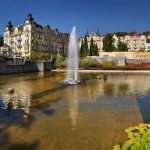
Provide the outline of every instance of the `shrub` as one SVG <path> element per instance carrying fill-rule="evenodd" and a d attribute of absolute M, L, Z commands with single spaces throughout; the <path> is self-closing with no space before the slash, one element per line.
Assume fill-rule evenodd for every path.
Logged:
<path fill-rule="evenodd" d="M 97 68 L 99 63 L 96 59 L 88 58 L 82 58 L 84 59 L 80 59 L 80 67 L 84 69 L 90 69 Z"/>
<path fill-rule="evenodd" d="M 58 55 L 55 63 L 56 68 L 62 68 L 66 67 L 66 61 L 64 57 L 60 55 Z"/>
<path fill-rule="evenodd" d="M 115 63 L 111 61 L 106 61 L 103 63 L 103 67 L 106 68 L 110 68 L 115 66 Z"/>
<path fill-rule="evenodd" d="M 129 140 L 125 141 L 125 142 L 122 146 L 120 145 L 115 145 L 113 148 L 113 150 L 150 150 L 150 124 L 139 124 L 139 126 L 131 127 L 130 128 L 125 130 L 128 136 Z"/>
<path fill-rule="evenodd" d="M 51 54 L 47 53 L 35 53 L 37 54 L 33 54 L 30 59 L 33 60 L 37 61 L 36 60 L 50 59 L 51 58 Z"/>

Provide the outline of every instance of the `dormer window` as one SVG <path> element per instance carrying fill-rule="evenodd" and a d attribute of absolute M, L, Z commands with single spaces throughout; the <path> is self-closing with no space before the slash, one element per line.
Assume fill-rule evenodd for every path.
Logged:
<path fill-rule="evenodd" d="M 25 23 L 27 26 L 29 23 L 29 21 L 27 19 Z"/>

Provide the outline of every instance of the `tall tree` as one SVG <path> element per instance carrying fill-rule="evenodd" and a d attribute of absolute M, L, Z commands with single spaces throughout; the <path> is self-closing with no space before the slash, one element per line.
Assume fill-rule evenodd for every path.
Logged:
<path fill-rule="evenodd" d="M 80 50 L 80 56 L 82 56 L 84 47 L 84 43 L 82 38 Z"/>
<path fill-rule="evenodd" d="M 98 54 L 98 48 L 97 43 L 94 43 L 93 38 L 91 38 L 90 49 L 90 56 L 97 56 Z"/>
<path fill-rule="evenodd" d="M 120 38 L 117 46 L 117 50 L 120 51 L 128 51 L 128 48 L 126 43 L 121 42 Z"/>
<path fill-rule="evenodd" d="M 91 38 L 90 49 L 90 54 L 88 55 L 93 56 L 94 48 L 94 43 L 93 38 Z"/>
<path fill-rule="evenodd" d="M 99 51 L 98 46 L 96 42 L 94 50 L 94 55 L 97 56 L 98 56 L 98 49 Z"/>
<path fill-rule="evenodd" d="M 89 55 L 89 51 L 87 38 L 85 35 L 84 40 L 83 49 L 82 53 L 82 57 L 85 57 Z"/>
<path fill-rule="evenodd" d="M 3 46 L 4 44 L 3 38 L 4 37 L 0 36 L 0 46 Z"/>
<path fill-rule="evenodd" d="M 110 52 L 115 50 L 115 46 L 112 44 L 114 43 L 113 34 L 109 33 L 107 34 L 106 34 L 103 40 L 103 50 L 106 52 Z"/>

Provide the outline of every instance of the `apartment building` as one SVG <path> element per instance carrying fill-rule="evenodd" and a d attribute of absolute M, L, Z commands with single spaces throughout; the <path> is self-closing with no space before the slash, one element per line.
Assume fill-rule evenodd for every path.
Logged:
<path fill-rule="evenodd" d="M 136 33 L 135 33 L 131 35 L 127 35 L 118 37 L 118 39 L 119 39 L 123 42 L 127 44 L 128 50 L 129 51 L 138 51 L 142 50 L 145 51 L 149 50 L 147 46 L 147 37 L 144 35 Z"/>
<path fill-rule="evenodd" d="M 4 33 L 4 43 L 10 47 L 13 53 L 13 55 L 18 56 L 30 58 L 32 54 L 37 53 L 43 52 L 56 53 L 63 53 L 68 50 L 69 34 L 67 33 L 61 33 L 57 28 L 53 29 L 48 25 L 44 25 L 44 26 L 37 24 L 32 16 L 32 15 L 30 12 L 25 20 L 26 21 L 22 24 L 18 26 L 14 27 L 10 20 L 6 26 Z"/>

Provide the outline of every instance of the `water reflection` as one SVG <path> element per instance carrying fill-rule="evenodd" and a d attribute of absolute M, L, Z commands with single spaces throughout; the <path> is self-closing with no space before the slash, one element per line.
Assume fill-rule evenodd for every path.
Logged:
<path fill-rule="evenodd" d="M 60 74 L 55 74 L 52 76 L 45 73 L 45 75 L 40 74 L 22 75 L 18 83 L 12 82 L 8 84 L 4 84 L 0 85 L 4 89 L 11 87 L 15 89 L 15 93 L 12 95 L 3 94 L 3 105 L 4 109 L 0 109 L 0 127 L 9 124 L 7 128 L 3 128 L 3 133 L 0 134 L 0 141 L 1 149 L 20 148 L 26 144 L 29 147 L 38 141 L 36 149 L 49 150 L 49 148 L 53 149 L 70 150 L 74 149 L 90 150 L 96 149 L 107 150 L 112 149 L 113 145 L 119 142 L 123 142 L 126 138 L 126 134 L 124 133 L 124 129 L 130 126 L 134 126 L 145 121 L 149 121 L 149 106 L 150 108 L 149 96 L 146 99 L 140 98 L 150 93 L 150 79 L 148 75 L 107 75 L 106 79 L 102 78 L 97 79 L 96 76 L 92 75 L 85 85 L 77 86 L 68 86 L 66 87 L 59 84 L 59 81 L 63 80 L 64 75 Z M 25 114 L 30 114 L 29 118 L 19 120 L 16 124 L 16 118 L 21 115 L 19 110 Z M 2 114 L 5 109 L 5 113 L 13 107 L 10 111 L 11 118 Z M 10 80 L 17 81 L 18 77 L 12 76 Z M 13 113 L 14 109 L 19 115 L 14 117 Z M 84 75 L 84 77 L 88 77 L 91 75 Z M 32 107 L 31 104 L 31 96 L 32 94 Z M 4 132 L 7 136 L 2 135 Z M 12 97 L 13 101 L 9 101 Z M 6 77 L 4 81 L 8 80 Z M 6 138 L 5 142 L 2 140 Z"/>
<path fill-rule="evenodd" d="M 68 104 L 69 110 L 69 114 L 71 122 L 72 130 L 74 131 L 76 127 L 77 123 L 78 116 L 79 102 L 79 96 L 80 94 L 77 88 L 78 88 L 77 86 L 73 86 L 67 90 L 67 98 L 69 103 Z"/>
<path fill-rule="evenodd" d="M 110 96 L 114 95 L 115 88 L 113 87 L 115 87 L 114 84 L 110 83 L 106 83 L 108 84 L 104 84 L 103 88 L 104 90 L 104 94 L 108 96 Z"/>
<path fill-rule="evenodd" d="M 131 99 L 136 99 L 136 97 L 141 96 L 150 95 L 150 83 L 149 76 L 143 75 L 133 75 L 135 76 L 129 75 L 107 75 L 107 83 L 104 79 L 94 79 L 87 81 L 87 84 L 82 87 L 84 88 L 81 88 L 83 95 L 86 98 L 84 99 L 95 101 L 97 97 L 102 96 L 106 96 L 113 97 L 111 96 L 124 97 L 131 97 Z"/>
<path fill-rule="evenodd" d="M 11 115 L 12 110 L 15 110 L 20 109 L 24 111 L 24 116 L 22 117 L 27 117 L 27 115 L 28 115 L 30 111 L 31 91 L 31 87 L 30 82 L 20 82 L 13 84 L 14 92 L 15 93 L 11 94 L 7 93 L 7 90 L 3 90 L 2 95 L 2 109 L 3 109 L 7 110 L 7 114 L 10 115 Z"/>
<path fill-rule="evenodd" d="M 137 101 L 139 106 L 139 108 L 141 112 L 141 113 L 144 123 L 150 123 L 150 96 L 147 96 L 143 97 L 137 97 Z"/>
<path fill-rule="evenodd" d="M 117 88 L 118 88 L 117 91 L 118 89 L 118 94 L 119 96 L 123 96 L 127 95 L 127 92 L 129 88 L 129 85 L 126 83 L 120 83 Z"/>
<path fill-rule="evenodd" d="M 103 78 L 104 82 L 108 81 L 107 80 L 107 75 L 104 75 Z"/>

